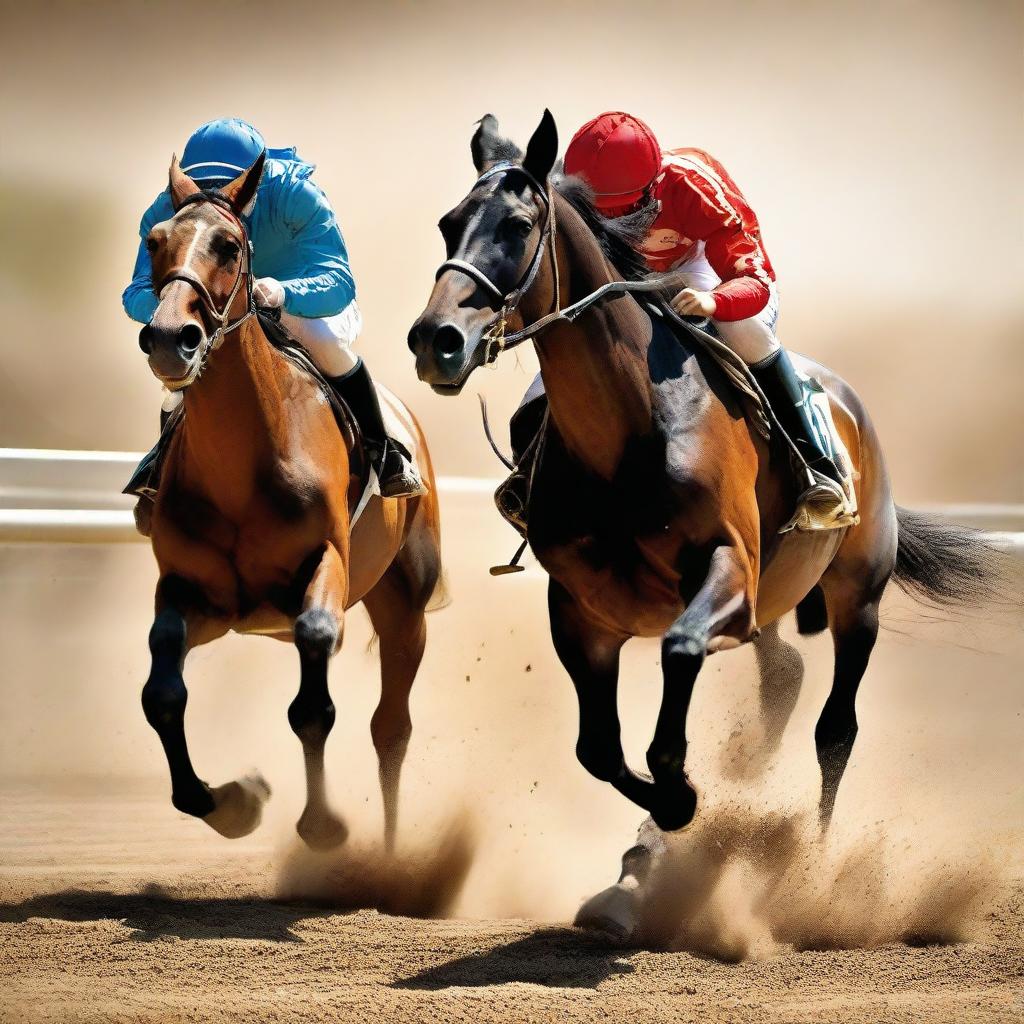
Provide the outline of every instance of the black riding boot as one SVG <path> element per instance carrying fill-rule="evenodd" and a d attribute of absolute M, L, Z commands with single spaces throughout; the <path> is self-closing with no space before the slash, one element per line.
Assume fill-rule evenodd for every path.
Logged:
<path fill-rule="evenodd" d="M 537 450 L 537 436 L 543 425 L 547 406 L 547 396 L 542 394 L 519 408 L 513 416 L 509 426 L 516 469 L 498 486 L 494 496 L 497 507 L 502 516 L 525 537 L 527 526 L 529 485 Z"/>
<path fill-rule="evenodd" d="M 377 393 L 364 362 L 361 358 L 355 368 L 349 374 L 327 379 L 349 408 L 356 419 L 362 432 L 370 461 L 378 477 L 381 495 L 385 497 L 407 497 L 423 493 L 422 480 L 408 452 L 386 432 Z"/>
<path fill-rule="evenodd" d="M 842 487 L 843 477 L 830 452 L 825 449 L 811 418 L 804 388 L 786 351 L 781 348 L 763 360 L 750 365 L 750 369 L 769 402 L 782 427 L 795 444 L 809 467 Z"/>

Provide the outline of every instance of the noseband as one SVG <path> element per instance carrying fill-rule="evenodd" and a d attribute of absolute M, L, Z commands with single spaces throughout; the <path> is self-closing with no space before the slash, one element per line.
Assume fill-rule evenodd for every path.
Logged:
<path fill-rule="evenodd" d="M 530 327 L 511 335 L 506 334 L 507 318 L 516 311 L 520 302 L 535 281 L 546 251 L 550 250 L 555 286 L 554 311 L 548 316 L 556 316 L 560 307 L 560 288 L 557 258 L 554 245 L 556 230 L 555 206 L 549 188 L 541 185 L 534 176 L 521 165 L 509 162 L 501 162 L 493 166 L 480 175 L 473 187 L 472 192 L 483 182 L 499 174 L 518 172 L 524 176 L 545 205 L 545 220 L 536 249 L 523 275 L 511 291 L 503 292 L 483 271 L 470 261 L 457 257 L 446 260 L 436 271 L 435 281 L 449 270 L 460 272 L 472 280 L 500 304 L 498 315 L 482 336 L 486 344 L 484 363 L 493 363 L 502 351 L 526 341 L 534 332 Z"/>
<path fill-rule="evenodd" d="M 220 310 L 205 284 L 188 265 L 173 269 L 154 287 L 158 297 L 172 281 L 183 281 L 194 289 L 213 321 L 218 324 L 216 330 L 208 336 L 195 369 L 186 382 L 174 390 L 182 390 L 193 382 L 201 374 L 210 353 L 221 345 L 225 337 L 255 315 L 256 311 L 251 267 L 253 248 L 244 223 L 236 214 L 227 199 L 218 193 L 210 191 L 200 191 L 185 198 L 179 206 L 175 216 L 187 206 L 203 202 L 212 203 L 236 225 L 242 236 L 239 271 L 231 291 Z M 230 311 L 244 281 L 246 289 L 246 312 L 234 321 L 230 321 Z"/>

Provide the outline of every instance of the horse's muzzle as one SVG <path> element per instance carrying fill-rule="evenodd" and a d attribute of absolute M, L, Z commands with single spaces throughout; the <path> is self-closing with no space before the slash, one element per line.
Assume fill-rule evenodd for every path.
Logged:
<path fill-rule="evenodd" d="M 408 346 L 416 357 L 416 368 L 419 379 L 428 384 L 439 394 L 457 394 L 478 362 L 474 358 L 480 346 L 479 338 L 469 339 L 462 328 L 450 321 L 438 322 L 421 317 L 413 326 L 409 333 Z"/>
<path fill-rule="evenodd" d="M 187 322 L 179 326 L 168 327 L 151 322 L 142 328 L 139 335 L 139 346 L 148 357 L 151 370 L 162 383 L 171 388 L 188 382 L 194 374 L 194 367 L 206 337 L 203 328 L 195 322 Z"/>

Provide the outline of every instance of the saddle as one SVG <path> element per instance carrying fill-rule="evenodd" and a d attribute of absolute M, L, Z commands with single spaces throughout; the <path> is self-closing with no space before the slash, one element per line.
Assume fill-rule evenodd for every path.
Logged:
<path fill-rule="evenodd" d="M 634 296 L 651 319 L 653 332 L 665 332 L 676 342 L 692 349 L 694 342 L 714 361 L 737 396 L 749 423 L 766 442 L 780 444 L 788 455 L 797 479 L 810 472 L 795 446 L 780 424 L 752 374 L 743 359 L 719 338 L 712 320 L 692 321 L 676 313 L 665 296 L 654 292 L 650 297 Z M 543 401 L 545 409 L 529 443 L 516 453 L 516 465 L 510 478 L 498 488 L 495 498 L 499 512 L 524 538 L 526 534 L 526 514 L 534 471 L 544 444 L 544 435 L 547 429 L 546 398 L 542 392 L 536 397 Z M 852 463 L 835 428 L 828 396 L 819 381 L 799 372 L 806 405 L 823 450 L 832 457 L 843 478 L 843 487 L 851 504 L 855 504 Z M 509 566 L 494 567 L 493 574 L 516 570 L 521 548 Z M 518 476 L 525 481 L 525 493 L 519 494 L 509 485 Z M 485 414 L 485 429 L 490 437 Z"/>
<path fill-rule="evenodd" d="M 312 379 L 333 411 L 337 425 L 351 457 L 351 481 L 348 498 L 350 516 L 353 525 L 373 493 L 376 478 L 372 471 L 358 422 L 344 401 L 326 379 L 299 343 L 288 332 L 281 323 L 279 309 L 258 308 L 256 315 L 268 341 L 281 355 Z M 157 443 L 143 458 L 121 493 L 153 500 L 156 495 L 163 463 L 171 441 L 185 416 L 185 406 L 182 402 L 171 413 L 163 425 Z"/>

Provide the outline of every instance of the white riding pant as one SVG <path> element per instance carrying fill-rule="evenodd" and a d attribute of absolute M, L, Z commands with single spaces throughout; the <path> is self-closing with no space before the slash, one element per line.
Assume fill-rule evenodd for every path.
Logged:
<path fill-rule="evenodd" d="M 284 310 L 281 311 L 281 323 L 286 329 L 306 350 L 319 370 L 326 376 L 331 378 L 345 375 L 356 367 L 359 357 L 354 354 L 352 347 L 361 332 L 362 318 L 357 304 L 354 299 L 344 310 L 333 316 L 322 318 L 307 318 L 294 315 Z M 162 407 L 165 412 L 171 412 L 183 399 L 183 392 L 165 392 Z"/>
<path fill-rule="evenodd" d="M 743 359 L 749 365 L 763 360 L 781 346 L 775 334 L 779 310 L 779 303 L 776 285 L 771 281 L 768 301 L 763 309 L 753 317 L 737 321 L 713 321 L 719 338 Z M 722 280 L 711 266 L 704 253 L 704 242 L 697 242 L 693 255 L 685 261 L 672 268 L 672 272 L 682 276 L 682 286 L 704 291 L 712 291 Z"/>

